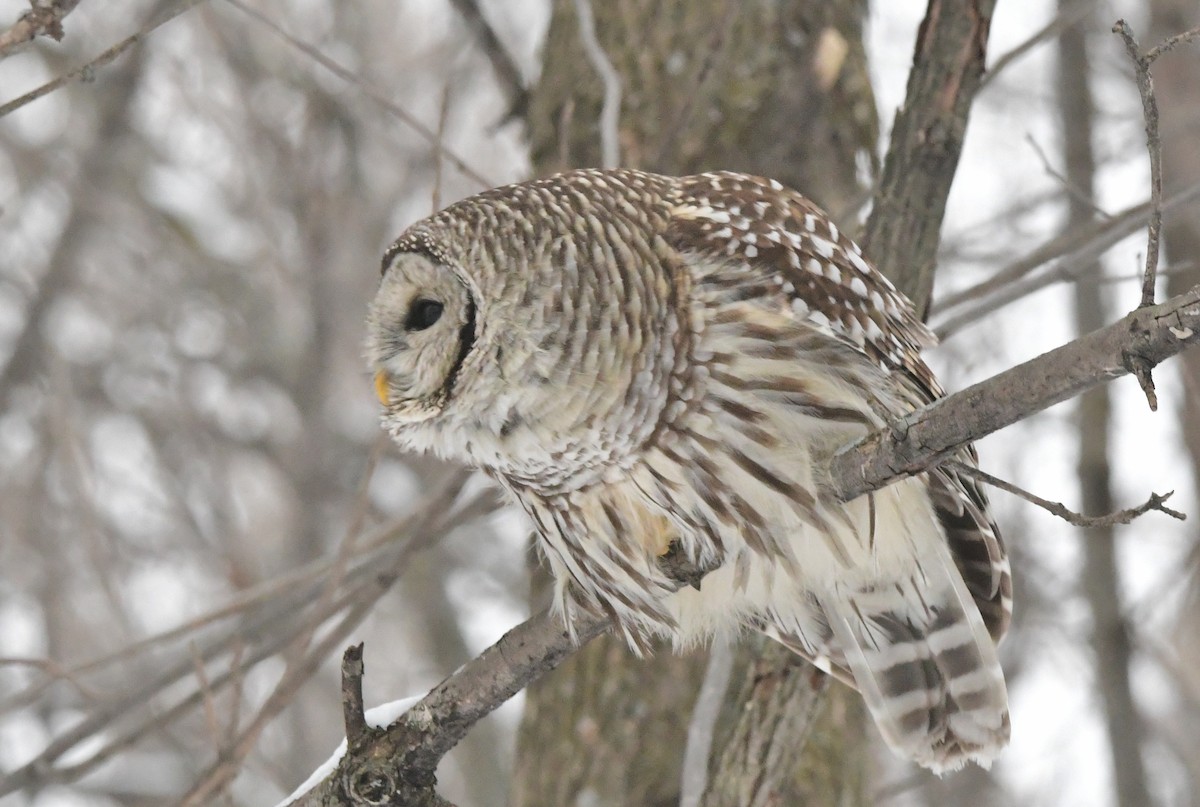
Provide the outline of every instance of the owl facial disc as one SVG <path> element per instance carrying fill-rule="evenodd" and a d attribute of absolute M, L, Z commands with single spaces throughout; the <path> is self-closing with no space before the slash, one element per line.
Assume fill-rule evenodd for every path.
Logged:
<path fill-rule="evenodd" d="M 421 253 L 399 253 L 384 276 L 368 315 L 367 357 L 375 372 L 374 384 L 377 397 L 385 407 L 387 420 L 397 423 L 412 423 L 427 420 L 439 414 L 451 399 L 459 370 L 473 346 L 475 334 L 475 305 L 468 290 L 451 269 Z"/>

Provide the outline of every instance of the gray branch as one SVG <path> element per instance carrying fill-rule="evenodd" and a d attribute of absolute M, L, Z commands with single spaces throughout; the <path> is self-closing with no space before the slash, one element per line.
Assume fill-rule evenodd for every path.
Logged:
<path fill-rule="evenodd" d="M 79 0 L 52 0 L 45 4 L 34 4 L 28 11 L 24 12 L 10 28 L 0 33 L 0 59 L 6 58 L 21 50 L 39 36 L 47 36 L 57 41 L 61 41 L 65 35 L 63 20 L 78 6 Z"/>
<path fill-rule="evenodd" d="M 1140 362 L 1152 367 L 1200 340 L 1200 285 L 1159 305 L 1137 309 L 1118 322 L 1087 335 L 910 414 L 886 430 L 872 434 L 837 453 L 831 467 L 835 487 L 842 499 L 849 499 L 928 469 L 962 446 L 1081 393 L 1101 383 L 1133 372 Z"/>

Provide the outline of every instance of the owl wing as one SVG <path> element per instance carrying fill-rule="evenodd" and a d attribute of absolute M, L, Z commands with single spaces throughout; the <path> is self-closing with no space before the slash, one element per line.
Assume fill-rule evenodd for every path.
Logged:
<path fill-rule="evenodd" d="M 722 171 L 680 178 L 673 199 L 668 239 L 680 252 L 699 254 L 727 274 L 717 282 L 739 287 L 735 296 L 785 302 L 793 315 L 878 364 L 903 389 L 913 410 L 946 394 L 919 352 L 937 344 L 937 338 L 919 319 L 911 302 L 863 257 L 861 250 L 817 205 L 773 180 Z M 982 614 L 989 631 L 998 641 L 1011 622 L 1011 570 L 998 528 L 988 513 L 988 498 L 976 481 L 944 467 L 928 473 L 930 494 L 949 543 L 953 559 Z M 978 457 L 973 446 L 966 446 L 954 458 L 975 467 Z"/>
<path fill-rule="evenodd" d="M 735 399 L 744 411 L 779 412 L 766 393 L 780 390 L 781 377 L 791 373 L 796 389 L 822 390 L 823 398 L 798 408 L 825 425 L 792 426 L 794 421 L 772 423 L 775 432 L 804 427 L 817 453 L 830 453 L 854 437 L 944 395 L 919 350 L 936 342 L 905 297 L 864 259 L 858 247 L 809 201 L 770 180 L 720 172 L 681 179 L 672 198 L 666 239 L 686 259 L 694 285 L 691 296 L 709 309 L 709 324 L 728 328 L 729 362 L 737 368 L 715 377 L 720 396 Z M 816 596 L 821 617 L 795 626 L 778 617 L 767 632 L 841 678 L 853 677 L 889 744 L 935 770 L 957 767 L 969 757 L 987 761 L 1008 739 L 1007 699 L 994 645 L 1007 625 L 1012 602 L 1008 562 L 981 489 L 949 469 L 941 468 L 869 496 L 868 556 L 899 558 L 910 544 L 914 569 L 893 576 L 885 586 L 856 572 L 853 538 L 842 540 L 844 583 L 838 576 Z M 837 536 L 839 515 L 855 512 L 855 502 L 840 506 L 819 496 L 826 533 Z M 763 476 L 788 479 L 786 470 L 770 466 L 771 451 L 749 458 L 765 468 Z M 726 420 L 728 441 L 745 438 L 736 414 Z M 974 464 L 974 451 L 967 447 L 958 459 Z M 789 321 L 822 338 L 803 338 Z"/>

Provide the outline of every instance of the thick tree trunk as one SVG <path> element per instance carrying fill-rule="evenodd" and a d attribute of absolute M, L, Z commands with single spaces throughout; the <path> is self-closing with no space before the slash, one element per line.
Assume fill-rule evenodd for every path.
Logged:
<path fill-rule="evenodd" d="M 872 164 L 878 126 L 862 45 L 863 0 L 738 3 L 731 0 L 616 0 L 593 4 L 598 40 L 623 81 L 620 126 L 621 165 L 674 174 L 716 169 L 737 170 L 775 177 L 842 215 L 863 192 L 857 183 L 859 162 Z M 650 659 L 636 659 L 618 641 L 602 636 L 528 691 L 527 708 L 520 731 L 512 801 L 513 807 L 555 807 L 566 804 L 679 805 L 681 769 L 694 700 L 708 663 L 706 651 L 677 657 L 664 647 Z M 707 807 L 753 804 L 863 804 L 866 754 L 862 710 L 856 695 L 840 685 L 830 685 L 797 658 L 762 641 L 746 639 L 738 647 L 710 758 L 710 788 L 702 803 Z M 532 92 L 529 117 L 535 172 L 544 175 L 564 168 L 599 164 L 603 85 L 582 51 L 574 1 L 556 0 L 539 83 Z"/>

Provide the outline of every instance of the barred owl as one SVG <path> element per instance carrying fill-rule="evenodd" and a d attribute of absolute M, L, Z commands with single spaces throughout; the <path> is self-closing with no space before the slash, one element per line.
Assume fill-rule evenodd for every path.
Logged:
<path fill-rule="evenodd" d="M 1007 692 L 995 649 L 1012 613 L 1009 564 L 982 491 L 950 469 L 937 469 L 846 503 L 832 495 L 825 468 L 837 448 L 944 394 L 918 352 L 935 341 L 906 300 L 818 207 L 775 181 L 727 172 L 675 178 L 627 170 L 583 170 L 484 192 L 413 225 L 385 252 L 381 284 L 369 310 L 367 350 L 387 428 L 402 447 L 468 463 L 493 476 L 529 514 L 556 582 L 557 605 L 569 625 L 577 608 L 608 614 L 629 644 L 640 651 L 656 636 L 684 647 L 719 634 L 761 630 L 861 692 L 884 738 L 896 752 L 940 773 L 972 759 L 987 765 L 1008 740 Z M 665 575 L 658 560 L 673 546 L 711 571 L 698 585 L 681 587 Z M 976 462 L 969 448 L 958 459 Z"/>

